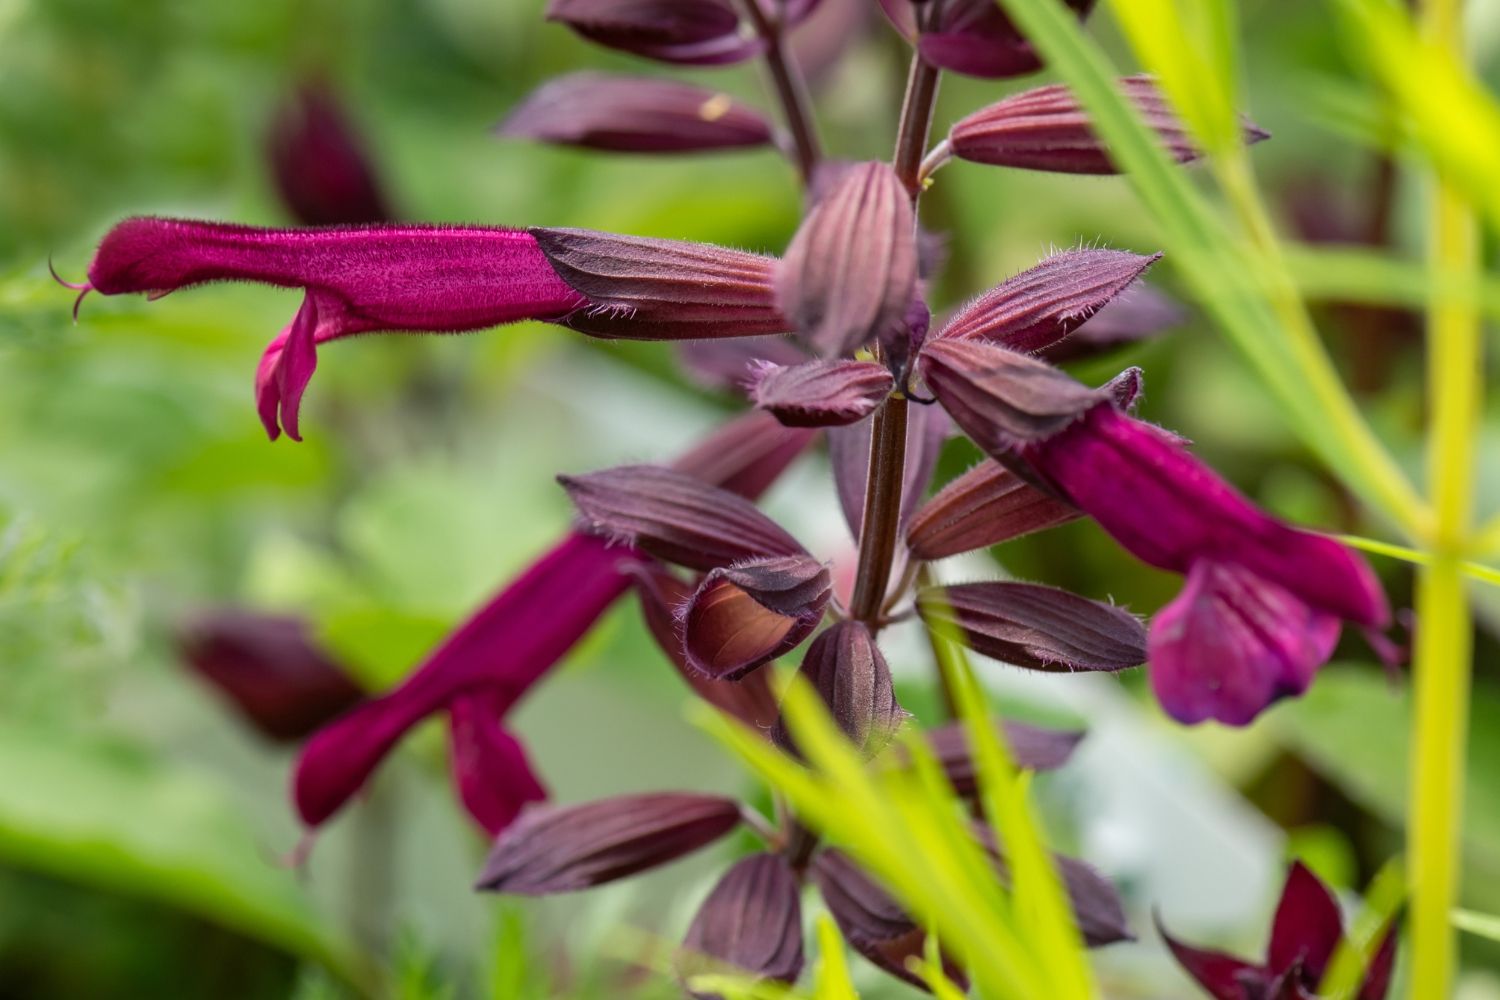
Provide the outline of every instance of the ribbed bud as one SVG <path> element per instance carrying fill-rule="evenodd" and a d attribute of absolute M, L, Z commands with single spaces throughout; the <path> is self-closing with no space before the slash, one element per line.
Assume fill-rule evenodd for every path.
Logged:
<path fill-rule="evenodd" d="M 885 366 L 871 362 L 841 359 L 811 361 L 790 367 L 765 364 L 758 366 L 752 375 L 750 396 L 755 405 L 774 414 L 784 425 L 809 427 L 847 425 L 858 421 L 874 412 L 889 394 L 894 384 L 893 376 Z"/>
<path fill-rule="evenodd" d="M 915 558 L 929 561 L 995 545 L 1077 519 L 1083 514 L 1064 501 L 1035 487 L 995 461 L 985 461 L 955 479 L 924 504 L 913 517 L 906 533 L 908 548 Z"/>
<path fill-rule="evenodd" d="M 739 860 L 720 880 L 699 909 L 689 927 L 678 962 L 679 972 L 691 987 L 692 976 L 720 970 L 790 984 L 799 976 L 804 962 L 799 881 L 786 860 L 779 855 L 761 853 Z M 718 995 L 694 991 L 698 1000 L 707 1000 Z"/>
<path fill-rule="evenodd" d="M 844 621 L 826 630 L 808 647 L 798 674 L 813 686 L 842 732 L 868 757 L 873 757 L 886 747 L 908 715 L 897 702 L 887 662 L 866 626 L 862 622 Z M 795 753 L 795 743 L 783 719 L 779 719 L 771 737 L 778 746 Z"/>
<path fill-rule="evenodd" d="M 735 680 L 795 648 L 813 632 L 822 618 L 832 587 L 829 570 L 804 553 L 791 556 L 755 560 L 713 570 L 705 577 L 682 612 L 685 657 L 689 667 L 713 679 Z"/>

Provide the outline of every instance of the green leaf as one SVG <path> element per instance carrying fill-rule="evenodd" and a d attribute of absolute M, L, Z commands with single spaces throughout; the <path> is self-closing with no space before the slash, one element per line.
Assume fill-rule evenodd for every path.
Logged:
<path fill-rule="evenodd" d="M 1398 828 L 1404 824 L 1406 802 L 1410 692 L 1404 686 L 1397 689 L 1378 670 L 1336 667 L 1325 668 L 1306 696 L 1277 710 L 1268 719 L 1283 740 L 1354 800 Z M 1464 844 L 1477 860 L 1500 871 L 1500 789 L 1492 777 L 1500 772 L 1500 729 L 1474 725 L 1470 734 Z M 1482 688 L 1475 689 L 1472 710 L 1476 719 L 1500 717 L 1500 697 Z"/>
<path fill-rule="evenodd" d="M 187 769 L 166 766 L 125 748 L 87 741 L 58 732 L 39 732 L 8 724 L 0 732 L 0 836 L 0 859 L 67 879 L 176 906 L 336 970 L 347 979 L 359 977 L 353 949 L 315 907 L 290 870 L 279 865 L 268 846 L 253 839 L 249 825 L 208 777 Z"/>

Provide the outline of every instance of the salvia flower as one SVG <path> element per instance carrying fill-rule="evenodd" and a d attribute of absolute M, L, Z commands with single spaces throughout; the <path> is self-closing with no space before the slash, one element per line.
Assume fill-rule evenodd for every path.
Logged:
<path fill-rule="evenodd" d="M 1152 686 L 1167 712 L 1185 723 L 1212 718 L 1233 725 L 1245 725 L 1274 700 L 1304 692 L 1332 651 L 1342 620 L 1378 630 L 1389 622 L 1388 606 L 1373 573 L 1362 559 L 1337 541 L 1291 528 L 1265 513 L 1193 457 L 1181 440 L 1108 405 L 1097 406 L 1062 433 L 1024 448 L 1027 462 L 1073 504 L 1088 513 L 1134 555 L 1152 565 L 1187 575 L 1187 586 L 1151 623 L 1150 654 Z"/>
<path fill-rule="evenodd" d="M 676 81 L 641 77 L 584 72 L 553 79 L 532 93 L 496 130 L 502 135 L 606 151 L 640 153 L 674 153 L 755 147 L 770 144 L 774 136 L 770 124 L 760 113 L 724 93 Z"/>
<path fill-rule="evenodd" d="M 1216 1000 L 1312 1000 L 1343 937 L 1343 923 L 1338 903 L 1327 887 L 1299 861 L 1291 867 L 1274 917 L 1265 959 L 1258 964 L 1219 952 L 1189 946 L 1170 936 L 1158 921 L 1158 929 L 1179 964 Z M 1387 992 L 1395 956 L 1396 928 L 1392 925 L 1383 935 L 1355 995 L 1358 1000 L 1383 1000 Z"/>
<path fill-rule="evenodd" d="M 293 795 L 300 817 L 309 828 L 324 824 L 356 794 L 387 754 L 420 721 L 446 708 L 452 721 L 455 765 L 461 792 L 480 824 L 493 833 L 506 827 L 525 803 L 545 796 L 518 746 L 501 725 L 504 715 L 582 638 L 602 613 L 629 588 L 647 556 L 587 535 L 569 534 L 454 632 L 398 687 L 363 704 L 318 732 L 303 748 L 294 774 Z M 752 497 L 765 490 L 808 444 L 811 432 L 785 428 L 767 415 L 754 412 L 725 426 L 679 458 L 677 468 Z"/>

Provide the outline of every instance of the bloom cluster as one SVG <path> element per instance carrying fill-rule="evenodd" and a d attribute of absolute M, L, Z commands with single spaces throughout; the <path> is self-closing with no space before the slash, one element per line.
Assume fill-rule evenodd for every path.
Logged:
<path fill-rule="evenodd" d="M 692 373 L 741 394 L 753 409 L 666 465 L 633 465 L 558 477 L 577 512 L 576 528 L 476 613 L 393 690 L 348 706 L 305 744 L 296 768 L 293 799 L 310 829 L 333 818 L 416 722 L 447 712 L 456 782 L 469 813 L 496 838 L 479 887 L 531 895 L 577 890 L 637 873 L 702 847 L 745 823 L 765 845 L 730 868 L 706 899 L 687 935 L 687 952 L 790 983 L 802 968 L 801 887 L 815 884 L 852 945 L 904 979 L 922 931 L 867 873 L 789 818 L 779 827 L 727 796 L 663 792 L 554 807 L 504 717 L 615 601 L 633 591 L 666 658 L 699 695 L 795 756 L 765 665 L 802 648 L 800 671 L 873 763 L 905 721 L 879 635 L 894 619 L 914 617 L 986 656 L 1025 670 L 1063 673 L 1120 671 L 1147 663 L 1157 699 L 1176 720 L 1246 724 L 1277 699 L 1305 691 L 1348 622 L 1372 631 L 1388 624 L 1387 602 L 1367 565 L 1342 545 L 1271 518 L 1197 459 L 1184 439 L 1131 415 L 1143 377 L 1135 368 L 1098 387 L 1079 382 L 1057 364 L 1153 334 L 1181 315 L 1168 299 L 1137 282 L 1159 257 L 1098 248 L 1057 253 L 935 321 L 926 295 L 939 259 L 918 219 L 922 189 L 948 160 L 1072 174 L 1113 173 L 1113 161 L 1072 94 L 1053 84 L 1015 94 L 961 118 L 929 149 L 928 134 L 940 71 L 1003 79 L 1039 69 L 1038 56 L 992 0 L 881 0 L 890 22 L 912 44 L 913 70 L 892 163 L 823 160 L 788 39 L 818 9 L 818 0 L 748 0 L 741 12 L 722 0 L 551 0 L 547 15 L 592 42 L 660 62 L 709 67 L 765 59 L 787 127 L 728 95 L 667 79 L 583 73 L 547 82 L 501 125 L 501 134 L 613 152 L 671 154 L 779 145 L 807 181 L 808 210 L 780 257 L 699 243 L 571 229 L 385 223 L 385 200 L 325 94 L 309 92 L 300 121 L 279 127 L 276 165 L 289 201 L 321 228 L 271 229 L 179 219 L 129 218 L 104 236 L 83 290 L 158 296 L 207 281 L 253 281 L 302 291 L 302 306 L 266 349 L 255 376 L 256 408 L 269 436 L 300 439 L 300 409 L 324 344 L 366 332 L 467 332 L 532 319 L 598 338 L 677 342 Z M 936 584 L 926 565 L 1088 516 L 1141 561 L 1185 576 L 1182 592 L 1149 623 L 1110 602 L 1027 581 Z M 853 587 L 842 593 L 830 564 L 755 506 L 785 468 L 819 439 L 826 442 L 843 511 L 859 548 Z M 1114 890 L 1082 861 L 1058 859 L 1085 941 L 1099 945 L 1129 937 Z M 1150 79 L 1132 76 L 1118 83 L 1178 162 L 1199 154 Z M 1080 734 L 1004 726 L 1019 767 L 1061 766 Z M 973 765 L 956 729 L 925 734 L 960 795 L 973 793 Z M 929 496 L 939 451 L 958 432 L 988 457 Z M 1004 850 L 981 825 L 974 830 L 1004 872 Z M 1247 121 L 1245 142 L 1266 137 Z"/>

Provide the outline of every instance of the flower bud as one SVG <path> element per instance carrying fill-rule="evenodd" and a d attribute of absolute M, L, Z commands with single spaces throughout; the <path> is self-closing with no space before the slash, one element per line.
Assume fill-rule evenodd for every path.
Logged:
<path fill-rule="evenodd" d="M 810 361 L 790 367 L 764 364 L 758 366 L 751 377 L 750 396 L 756 406 L 772 413 L 784 424 L 791 426 L 839 426 L 854 423 L 873 413 L 889 394 L 895 382 L 887 367 L 870 362 L 842 359 Z"/>
<path fill-rule="evenodd" d="M 571 806 L 532 806 L 497 838 L 476 885 L 482 890 L 534 896 L 579 890 L 612 881 L 675 860 L 724 836 L 740 822 L 739 804 L 734 799 L 691 793 L 653 793 L 619 796 Z"/>
<path fill-rule="evenodd" d="M 1066 502 L 1031 485 L 995 461 L 987 460 L 950 482 L 915 513 L 907 530 L 907 544 L 913 557 L 929 561 L 995 545 L 1077 519 L 1083 514 Z"/>
<path fill-rule="evenodd" d="M 796 980 L 803 966 L 803 936 L 801 918 L 800 885 L 788 862 L 779 855 L 760 853 L 741 859 L 722 877 L 701 906 L 689 927 L 678 962 L 679 972 L 690 986 L 693 975 L 717 970 L 790 984 Z M 701 1000 L 718 995 L 693 992 Z"/>
<path fill-rule="evenodd" d="M 867 626 L 860 622 L 845 620 L 826 630 L 809 646 L 798 673 L 813 686 L 842 732 L 868 757 L 873 757 L 886 747 L 908 715 L 897 702 L 888 665 Z M 795 742 L 783 719 L 779 719 L 771 737 L 779 746 L 795 753 Z"/>
<path fill-rule="evenodd" d="M 791 556 L 760 559 L 712 570 L 703 580 L 682 612 L 685 656 L 690 667 L 713 679 L 735 680 L 795 648 L 811 634 L 821 620 L 832 588 L 829 570 L 804 553 Z"/>

